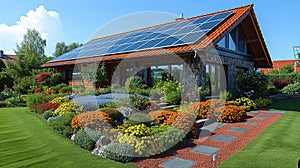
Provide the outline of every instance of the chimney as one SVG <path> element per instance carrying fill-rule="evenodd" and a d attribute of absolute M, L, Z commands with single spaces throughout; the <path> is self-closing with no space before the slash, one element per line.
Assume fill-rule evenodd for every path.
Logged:
<path fill-rule="evenodd" d="M 179 18 L 174 19 L 177 21 L 179 21 L 184 20 L 183 13 L 180 13 Z"/>
<path fill-rule="evenodd" d="M 4 54 L 3 50 L 0 50 L 0 58 L 4 58 Z"/>

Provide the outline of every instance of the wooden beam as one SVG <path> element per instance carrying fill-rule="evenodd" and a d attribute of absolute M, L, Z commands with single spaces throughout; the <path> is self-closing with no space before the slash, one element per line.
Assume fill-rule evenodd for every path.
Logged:
<path fill-rule="evenodd" d="M 249 43 L 254 43 L 259 42 L 259 39 L 249 39 L 251 40 L 247 40 L 247 43 L 251 44 Z"/>

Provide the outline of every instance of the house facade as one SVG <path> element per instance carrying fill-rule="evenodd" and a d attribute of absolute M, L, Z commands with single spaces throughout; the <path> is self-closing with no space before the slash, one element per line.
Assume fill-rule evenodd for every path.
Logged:
<path fill-rule="evenodd" d="M 17 57 L 16 55 L 4 54 L 4 51 L 2 50 L 0 50 L 0 71 L 2 71 L 6 68 L 7 68 L 9 62 L 16 62 L 14 61 L 18 58 Z"/>
<path fill-rule="evenodd" d="M 291 66 L 294 70 L 294 72 L 300 72 L 300 68 L 299 63 L 298 65 L 299 60 L 275 60 L 271 63 L 273 63 L 273 68 L 261 68 L 261 71 L 265 74 L 267 75 L 268 74 L 272 71 L 275 70 L 275 71 L 279 71 L 280 69 L 281 68 L 288 65 L 289 66 Z"/>
<path fill-rule="evenodd" d="M 185 79 L 191 79 L 204 89 L 208 89 L 212 95 L 226 89 L 234 93 L 236 89 L 236 74 L 250 70 L 255 70 L 258 68 L 272 68 L 272 62 L 261 31 L 254 12 L 253 5 L 248 5 L 240 7 L 190 18 L 180 18 L 173 22 L 163 24 L 92 40 L 81 47 L 54 59 L 42 65 L 42 67 L 52 67 L 63 74 L 65 82 L 74 83 L 75 76 L 80 74 L 80 66 L 90 63 L 104 63 L 107 71 L 108 81 L 104 84 L 109 85 L 113 83 L 118 83 L 123 84 L 130 75 L 138 75 L 142 77 L 147 85 L 152 85 L 156 77 L 161 77 L 163 71 L 169 77 L 173 76 L 182 77 Z M 185 80 L 183 81 L 185 88 L 189 88 L 193 82 Z"/>

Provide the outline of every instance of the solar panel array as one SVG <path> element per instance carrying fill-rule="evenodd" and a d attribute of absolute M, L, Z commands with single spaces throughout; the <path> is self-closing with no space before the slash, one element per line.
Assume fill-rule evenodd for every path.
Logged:
<path fill-rule="evenodd" d="M 205 34 L 211 30 L 233 13 L 231 12 L 226 12 L 217 14 L 194 19 L 192 20 L 186 20 L 165 25 L 123 34 L 97 39 L 90 41 L 84 45 L 60 56 L 48 62 L 53 62 L 67 60 L 97 56 L 130 52 L 152 49 L 174 46 L 182 45 L 191 44 L 202 38 Z"/>

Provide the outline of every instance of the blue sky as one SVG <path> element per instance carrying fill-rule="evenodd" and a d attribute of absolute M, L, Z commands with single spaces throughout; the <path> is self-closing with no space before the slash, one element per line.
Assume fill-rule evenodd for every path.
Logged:
<path fill-rule="evenodd" d="M 68 0 L 60 1 L 56 0 L 40 1 L 23 1 L 11 0 L 1 2 L 0 19 L 0 48 L 8 52 L 12 52 L 16 45 L 20 40 L 24 27 L 35 28 L 41 30 L 42 36 L 48 39 L 47 54 L 52 55 L 56 42 L 61 41 L 68 43 L 74 42 L 85 43 L 99 28 L 115 19 L 135 13 L 149 11 L 155 11 L 169 13 L 166 17 L 159 17 L 155 19 L 140 19 L 138 26 L 162 22 L 173 19 L 173 17 L 183 13 L 185 17 L 190 17 L 221 10 L 228 9 L 253 3 L 255 12 L 257 17 L 270 53 L 273 60 L 284 59 L 293 59 L 293 53 L 292 46 L 296 45 L 300 45 L 300 0 L 273 1 L 269 0 L 256 0 L 252 1 L 242 0 L 191 0 L 187 1 L 161 0 L 153 0 L 143 1 L 139 0 L 113 1 L 103 1 L 91 0 L 87 1 L 81 0 L 74 1 Z M 119 24 L 119 31 L 125 30 L 132 24 L 126 25 Z"/>

